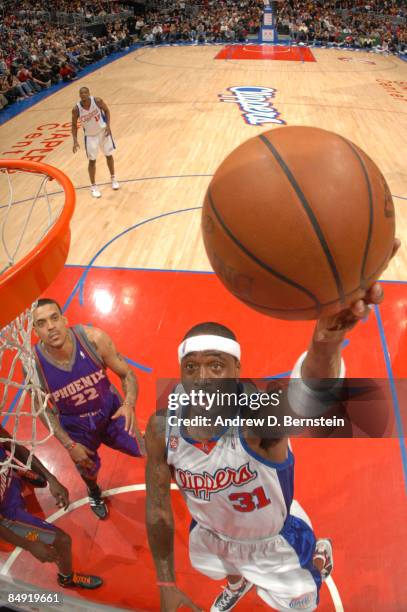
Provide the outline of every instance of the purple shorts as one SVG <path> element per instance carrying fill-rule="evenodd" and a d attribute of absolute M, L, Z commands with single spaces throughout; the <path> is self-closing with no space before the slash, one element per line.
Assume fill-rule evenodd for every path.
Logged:
<path fill-rule="evenodd" d="M 0 524 L 6 528 L 12 531 L 17 535 L 31 541 L 40 541 L 47 544 L 53 544 L 57 531 L 53 525 L 27 512 L 24 500 L 21 494 L 21 483 L 17 477 L 14 477 L 7 492 L 6 498 L 0 506 Z"/>
<path fill-rule="evenodd" d="M 91 450 L 96 451 L 92 458 L 95 463 L 95 467 L 91 470 L 82 468 L 78 465 L 77 468 L 83 476 L 90 478 L 95 478 L 101 466 L 100 456 L 96 452 L 102 443 L 103 444 L 117 450 L 134 457 L 142 457 L 137 440 L 125 431 L 125 418 L 122 416 L 112 421 L 111 417 L 121 405 L 121 400 L 114 398 L 113 405 L 109 408 L 103 408 L 98 411 L 84 414 L 85 415 L 60 415 L 60 421 L 63 428 L 75 442 L 79 443 Z"/>

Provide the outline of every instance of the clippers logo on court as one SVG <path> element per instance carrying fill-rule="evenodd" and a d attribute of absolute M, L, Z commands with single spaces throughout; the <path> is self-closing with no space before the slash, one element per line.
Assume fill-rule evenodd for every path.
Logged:
<path fill-rule="evenodd" d="M 219 98 L 221 102 L 233 103 L 237 104 L 242 112 L 242 116 L 247 124 L 255 126 L 270 124 L 284 125 L 287 123 L 280 118 L 280 114 L 270 101 L 275 97 L 277 90 L 273 88 L 252 86 L 252 87 L 239 86 L 228 88 L 229 94 L 218 94 Z"/>
<path fill-rule="evenodd" d="M 212 494 L 225 490 L 232 486 L 242 486 L 251 481 L 257 478 L 257 472 L 250 470 L 248 462 L 236 470 L 230 467 L 218 469 L 213 476 L 205 471 L 202 473 L 193 473 L 188 470 L 177 469 L 176 474 L 179 485 L 185 491 L 190 491 L 197 497 L 209 501 Z"/>
<path fill-rule="evenodd" d="M 295 598 L 290 601 L 289 607 L 296 610 L 307 609 L 314 603 L 315 603 L 315 596 L 312 592 L 307 594 L 302 595 L 299 597 Z"/>

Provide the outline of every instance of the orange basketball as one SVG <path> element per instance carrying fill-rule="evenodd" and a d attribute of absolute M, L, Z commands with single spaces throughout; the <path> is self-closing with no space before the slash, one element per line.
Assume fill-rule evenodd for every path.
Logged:
<path fill-rule="evenodd" d="M 213 269 L 227 289 L 247 305 L 263 313 L 282 319 L 312 319 L 339 311 L 360 298 L 384 270 L 391 256 L 395 232 L 395 216 L 393 202 L 387 183 L 377 166 L 359 147 L 340 135 L 314 127 L 283 127 L 258 135 L 239 146 L 225 159 L 216 172 L 207 191 L 202 212 L 202 228 L 205 247 Z"/>

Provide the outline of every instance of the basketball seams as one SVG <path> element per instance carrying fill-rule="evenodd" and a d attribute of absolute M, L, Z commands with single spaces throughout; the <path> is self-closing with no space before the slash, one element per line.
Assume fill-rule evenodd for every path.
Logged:
<path fill-rule="evenodd" d="M 373 192 L 365 162 L 353 144 L 345 138 L 341 137 L 344 142 L 348 145 L 358 160 L 362 169 L 366 183 L 368 192 L 369 213 L 368 232 L 362 262 L 360 277 L 360 285 L 362 289 L 366 289 L 365 269 L 372 237 L 373 229 L 374 210 L 373 205 Z"/>
<path fill-rule="evenodd" d="M 209 186 L 207 193 L 208 200 L 213 213 L 224 231 L 240 250 L 244 252 L 248 257 L 262 268 L 276 277 L 280 280 L 292 286 L 305 294 L 313 301 L 315 305 L 310 307 L 312 309 L 316 309 L 318 313 L 320 310 L 320 302 L 314 294 L 305 287 L 297 283 L 271 267 L 266 263 L 261 260 L 244 246 L 234 235 L 225 223 L 219 213 L 214 203 L 210 188 Z"/>
<path fill-rule="evenodd" d="M 257 136 L 271 152 L 290 183 L 303 207 L 310 221 L 330 267 L 337 289 L 340 301 L 343 303 L 345 302 L 345 294 L 342 282 L 333 256 L 316 217 L 303 192 L 300 187 L 291 171 L 286 163 L 272 143 L 262 134 Z"/>

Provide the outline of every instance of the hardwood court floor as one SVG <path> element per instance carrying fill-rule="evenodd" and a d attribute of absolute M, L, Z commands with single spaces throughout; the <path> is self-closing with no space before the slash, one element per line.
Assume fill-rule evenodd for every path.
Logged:
<path fill-rule="evenodd" d="M 255 60 L 214 60 L 221 47 L 194 47 L 143 48 L 108 65 L 53 95 L 0 127 L 1 145 L 0 156 L 17 158 L 25 155 L 44 156 L 43 161 L 60 167 L 79 189 L 69 263 L 85 264 L 112 236 L 147 218 L 201 205 L 210 177 L 224 157 L 242 141 L 274 126 L 257 127 L 246 124 L 237 105 L 220 101 L 219 96 L 233 86 L 265 86 L 277 89 L 271 102 L 287 125 L 310 125 L 333 130 L 354 141 L 375 160 L 386 177 L 396 201 L 398 233 L 403 237 L 407 230 L 407 180 L 405 161 L 407 157 L 407 65 L 395 57 L 333 50 L 312 49 L 316 62 Z M 199 210 L 181 218 L 169 216 L 147 232 L 139 231 L 136 243 L 130 236 L 121 240 L 113 252 L 101 255 L 99 264 L 186 269 L 209 269 L 199 233 Z M 114 194 L 106 182 L 109 176 L 102 157 L 97 162 L 97 181 L 102 184 L 103 197 L 96 202 L 83 187 L 89 183 L 86 158 L 83 148 L 73 156 L 69 125 L 72 108 L 78 98 L 78 88 L 83 85 L 89 86 L 92 94 L 102 97 L 111 109 L 113 134 L 117 144 L 116 162 L 117 174 L 122 183 L 121 191 Z M 406 280 L 407 256 L 404 248 L 385 274 L 386 278 Z M 25 180 L 14 197 L 23 197 L 30 189 Z"/>

